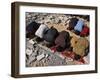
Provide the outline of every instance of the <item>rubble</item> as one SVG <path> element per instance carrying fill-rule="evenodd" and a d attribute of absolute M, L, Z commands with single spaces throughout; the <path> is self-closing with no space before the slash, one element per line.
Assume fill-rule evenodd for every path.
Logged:
<path fill-rule="evenodd" d="M 43 59 L 44 57 L 45 59 L 45 56 L 42 52 L 42 54 L 37 56 L 36 59 L 39 61 Z"/>
<path fill-rule="evenodd" d="M 31 39 L 30 41 L 29 39 L 29 43 L 33 44 L 33 46 L 36 42 Z"/>
<path fill-rule="evenodd" d="M 27 47 L 26 52 L 26 53 L 29 57 L 32 53 L 32 49 L 28 49 Z"/>
<path fill-rule="evenodd" d="M 26 51 L 26 54 L 29 54 L 28 56 L 29 58 L 26 60 L 27 66 L 30 66 L 33 65 L 34 62 L 34 66 L 49 66 L 50 65 L 50 66 L 54 66 L 54 65 L 64 65 L 67 64 L 64 59 L 61 58 L 60 56 L 58 56 L 57 54 L 54 54 L 54 53 L 50 52 L 50 50 L 44 47 L 42 45 L 40 46 L 40 44 L 37 43 L 35 45 L 33 45 L 33 49 L 31 50 L 31 49 L 28 49 L 28 51 Z M 33 40 L 30 40 L 26 42 L 29 42 L 32 41 L 33 44 Z M 31 54 L 28 53 L 31 52 Z M 34 50 L 32 51 L 32 50 Z M 37 62 L 37 63 L 36 63 Z"/>

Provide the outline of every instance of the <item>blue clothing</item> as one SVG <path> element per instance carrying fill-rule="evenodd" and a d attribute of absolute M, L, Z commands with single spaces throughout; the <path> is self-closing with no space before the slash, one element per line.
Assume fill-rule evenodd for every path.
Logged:
<path fill-rule="evenodd" d="M 76 30 L 80 32 L 82 31 L 84 23 L 83 20 L 79 20 L 74 28 L 74 30 Z"/>

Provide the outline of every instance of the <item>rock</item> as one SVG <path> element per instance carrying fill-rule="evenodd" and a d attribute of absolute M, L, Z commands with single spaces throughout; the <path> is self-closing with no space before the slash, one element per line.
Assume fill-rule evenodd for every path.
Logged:
<path fill-rule="evenodd" d="M 29 18 L 32 16 L 29 14 L 26 16 Z"/>
<path fill-rule="evenodd" d="M 36 17 L 32 17 L 32 20 L 36 20 L 38 18 Z"/>
<path fill-rule="evenodd" d="M 44 22 L 46 23 L 50 23 L 51 21 L 51 20 L 47 18 L 47 20 L 46 18 Z"/>
<path fill-rule="evenodd" d="M 45 54 L 45 58 L 48 58 L 50 56 L 47 54 Z"/>
<path fill-rule="evenodd" d="M 27 64 L 28 66 L 31 62 L 36 61 L 36 57 L 31 56 L 31 58 L 30 56 L 28 61 L 27 59 Z"/>
<path fill-rule="evenodd" d="M 54 23 L 57 24 L 61 23 L 61 20 L 57 18 L 57 20 L 56 18 Z"/>
<path fill-rule="evenodd" d="M 33 47 L 33 44 L 28 41 L 26 44 L 26 47 L 30 49 L 34 48 Z"/>
<path fill-rule="evenodd" d="M 36 57 L 38 58 L 35 58 L 39 61 L 43 59 L 44 57 L 45 59 L 45 55 L 43 54 L 40 55 Z"/>
<path fill-rule="evenodd" d="M 29 43 L 33 44 L 33 46 L 36 42 L 31 39 L 30 41 L 29 39 Z"/>
<path fill-rule="evenodd" d="M 72 62 L 74 60 L 72 58 L 68 57 L 66 57 L 66 62 Z"/>
<path fill-rule="evenodd" d="M 26 49 L 26 53 L 29 57 L 32 53 L 32 49 Z"/>

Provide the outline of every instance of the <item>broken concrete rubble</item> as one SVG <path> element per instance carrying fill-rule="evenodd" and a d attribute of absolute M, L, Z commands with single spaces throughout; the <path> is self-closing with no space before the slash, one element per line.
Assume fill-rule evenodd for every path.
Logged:
<path fill-rule="evenodd" d="M 37 56 L 36 59 L 39 61 L 43 59 L 44 57 L 45 59 L 45 56 L 42 52 L 42 54 Z"/>

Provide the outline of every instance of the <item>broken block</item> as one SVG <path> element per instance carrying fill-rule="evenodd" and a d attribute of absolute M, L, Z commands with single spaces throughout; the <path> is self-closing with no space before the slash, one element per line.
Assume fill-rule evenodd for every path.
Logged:
<path fill-rule="evenodd" d="M 37 56 L 37 60 L 39 61 L 43 59 L 44 57 L 45 59 L 45 55 L 44 54 L 40 54 L 42 55 Z"/>

